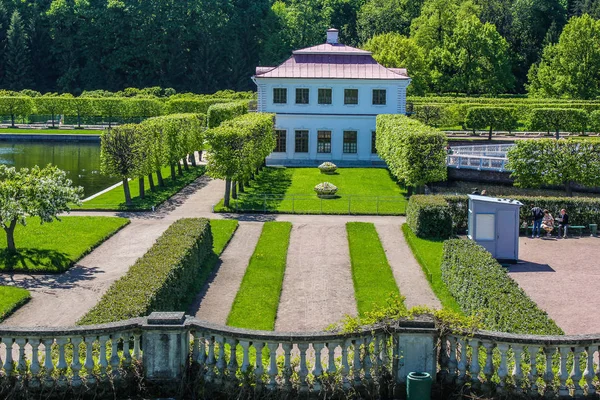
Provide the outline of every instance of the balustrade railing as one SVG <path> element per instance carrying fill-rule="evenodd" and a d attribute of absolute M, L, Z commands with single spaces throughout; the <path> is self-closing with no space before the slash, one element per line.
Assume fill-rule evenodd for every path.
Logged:
<path fill-rule="evenodd" d="M 488 156 L 505 158 L 508 151 L 515 144 L 497 144 L 495 145 L 484 145 L 460 146 L 452 147 L 453 154 L 460 155 L 465 155 Z"/>
<path fill-rule="evenodd" d="M 467 155 L 453 155 L 447 155 L 447 166 L 451 168 L 496 171 L 501 172 L 506 171 L 506 165 L 508 161 L 506 158 L 481 156 Z"/>

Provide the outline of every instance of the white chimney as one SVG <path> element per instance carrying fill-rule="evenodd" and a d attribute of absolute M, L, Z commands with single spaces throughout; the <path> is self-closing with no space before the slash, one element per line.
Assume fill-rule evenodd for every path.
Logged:
<path fill-rule="evenodd" d="M 331 28 L 333 29 L 327 29 L 327 43 L 332 44 L 336 44 L 338 43 L 338 39 L 339 31 L 336 29 Z"/>

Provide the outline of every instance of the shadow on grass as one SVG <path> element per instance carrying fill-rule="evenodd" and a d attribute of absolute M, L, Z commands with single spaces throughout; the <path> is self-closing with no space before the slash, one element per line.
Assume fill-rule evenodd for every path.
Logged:
<path fill-rule="evenodd" d="M 285 168 L 264 168 L 254 180 L 250 182 L 250 187 L 246 188 L 245 192 L 238 195 L 238 199 L 232 202 L 232 206 L 247 211 L 270 211 L 278 209 L 292 183 L 292 170 Z M 267 197 L 263 196 L 264 193 L 270 193 Z"/>
<path fill-rule="evenodd" d="M 65 253 L 54 250 L 30 249 L 17 249 L 17 252 L 10 252 L 5 248 L 0 251 L 0 272 L 5 272 L 9 273 L 13 272 L 36 273 L 60 273 L 70 268 L 73 262 Z"/>

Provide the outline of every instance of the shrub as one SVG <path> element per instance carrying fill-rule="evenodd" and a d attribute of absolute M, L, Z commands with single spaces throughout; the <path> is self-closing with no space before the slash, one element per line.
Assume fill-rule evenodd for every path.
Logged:
<path fill-rule="evenodd" d="M 558 139 L 559 131 L 582 132 L 586 131 L 588 120 L 588 113 L 584 110 L 560 108 L 538 108 L 532 110 L 529 119 L 528 125 L 530 130 L 537 130 L 551 132 L 555 132 Z"/>
<path fill-rule="evenodd" d="M 338 190 L 336 186 L 331 183 L 327 182 L 324 182 L 317 185 L 316 185 L 314 189 L 318 196 L 332 196 L 336 194 Z"/>
<path fill-rule="evenodd" d="M 493 130 L 502 130 L 511 131 L 517 127 L 517 120 L 514 109 L 505 107 L 473 107 L 468 110 L 465 120 L 465 125 L 472 130 L 489 128 L 489 139 L 491 140 Z"/>
<path fill-rule="evenodd" d="M 548 315 L 535 304 L 516 283 L 507 274 L 501 265 L 482 247 L 471 241 L 459 239 L 453 239 L 445 242 L 444 246 L 442 264 L 442 278 L 451 293 L 466 315 L 476 315 L 480 317 L 485 329 L 496 331 L 521 334 L 555 335 L 564 333 Z"/>
<path fill-rule="evenodd" d="M 177 311 L 186 310 L 191 295 L 195 294 L 202 265 L 213 255 L 213 241 L 209 219 L 181 219 L 172 224 L 157 240 L 144 256 L 137 260 L 125 275 L 114 283 L 100 300 L 78 323 L 82 325 L 106 323 L 147 315 L 154 311 Z"/>
<path fill-rule="evenodd" d="M 236 102 L 224 103 L 219 103 L 211 105 L 208 109 L 207 116 L 208 128 L 213 128 L 219 126 L 222 122 L 233 119 L 238 116 L 248 113 L 248 109 L 249 101 L 234 101 Z"/>
<path fill-rule="evenodd" d="M 318 169 L 319 169 L 321 173 L 332 173 L 336 171 L 337 170 L 337 166 L 334 163 L 330 162 L 325 162 L 320 165 L 319 165 Z"/>
<path fill-rule="evenodd" d="M 423 238 L 429 238 L 446 239 L 450 237 L 452 233 L 452 218 L 447 201 L 441 196 L 412 195 L 409 201 L 406 212 L 407 216 L 407 223 L 417 236 Z"/>
<path fill-rule="evenodd" d="M 175 98 L 169 100 L 166 104 L 166 114 L 190 113 L 206 114 L 212 105 L 220 103 L 226 103 L 232 101 L 229 99 L 205 98 L 204 99 L 188 98 Z"/>
<path fill-rule="evenodd" d="M 589 129 L 591 132 L 600 133 L 600 111 L 595 111 L 590 114 L 589 121 Z"/>

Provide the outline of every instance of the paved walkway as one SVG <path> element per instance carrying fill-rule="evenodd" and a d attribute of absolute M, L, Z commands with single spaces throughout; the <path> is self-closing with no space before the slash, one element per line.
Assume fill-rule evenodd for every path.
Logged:
<path fill-rule="evenodd" d="M 288 251 L 287 263 L 275 327 L 275 331 L 286 331 L 290 332 L 321 331 L 330 324 L 340 322 L 346 313 L 353 316 L 357 314 L 351 271 L 351 267 L 345 223 L 338 220 L 337 224 L 308 223 L 295 223 L 292 229 Z"/>
<path fill-rule="evenodd" d="M 433 292 L 420 266 L 414 257 L 405 239 L 400 226 L 375 223 L 376 229 L 395 279 L 400 291 L 401 295 L 406 297 L 405 304 L 408 309 L 413 307 L 422 305 L 437 309 L 441 309 L 441 303 Z"/>
<path fill-rule="evenodd" d="M 200 319 L 219 324 L 225 325 L 226 321 L 248 265 L 262 231 L 263 223 L 241 222 L 234 236 L 222 254 L 215 273 L 198 296 L 189 311 L 189 315 L 194 315 Z"/>
<path fill-rule="evenodd" d="M 600 320 L 596 318 L 597 308 L 595 296 L 600 286 L 600 238 L 583 237 L 555 240 L 520 238 L 520 259 L 525 262 L 509 267 L 509 274 L 541 308 L 545 310 L 554 321 L 568 334 L 600 334 Z"/>

